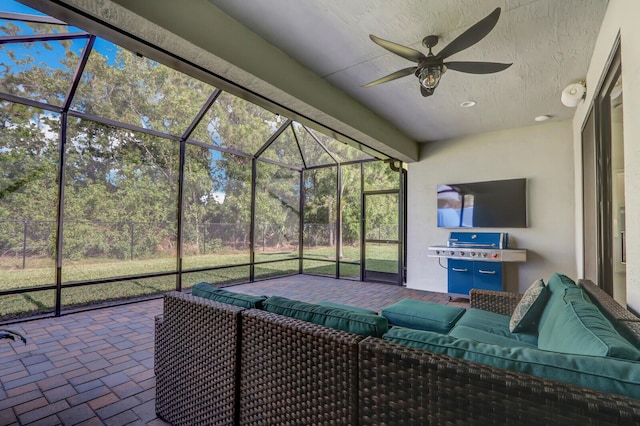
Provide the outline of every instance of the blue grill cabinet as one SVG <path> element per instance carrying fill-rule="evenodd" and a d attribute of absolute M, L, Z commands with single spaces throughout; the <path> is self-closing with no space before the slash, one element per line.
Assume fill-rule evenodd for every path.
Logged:
<path fill-rule="evenodd" d="M 501 262 L 477 261 L 473 261 L 453 259 L 448 259 L 448 292 L 456 294 L 469 295 L 471 288 L 481 288 L 479 289 L 503 291 L 503 272 L 504 264 Z"/>
<path fill-rule="evenodd" d="M 446 246 L 435 246 L 429 247 L 428 255 L 432 257 L 443 257 L 448 259 L 448 292 L 461 295 L 469 295 L 471 288 L 500 291 L 504 291 L 504 262 L 526 262 L 526 250 L 518 249 L 509 249 L 508 234 L 503 233 L 452 232 Z"/>

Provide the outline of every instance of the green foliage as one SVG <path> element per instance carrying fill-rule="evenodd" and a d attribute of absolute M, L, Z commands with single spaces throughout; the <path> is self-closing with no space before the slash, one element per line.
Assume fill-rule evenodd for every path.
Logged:
<path fill-rule="evenodd" d="M 336 246 L 345 246 L 342 256 L 359 262 L 358 250 L 351 248 L 360 242 L 361 165 L 342 166 L 342 185 L 338 189 L 336 157 L 338 161 L 369 158 L 354 149 L 295 123 L 289 125 L 267 148 L 265 144 L 287 119 L 224 91 L 189 135 L 187 130 L 215 88 L 175 70 L 100 40 L 102 48 L 92 51 L 72 100 L 67 100 L 86 40 L 56 41 L 0 44 L 0 91 L 53 106 L 51 111 L 0 100 L 0 252 L 1 288 L 35 287 L 55 283 L 56 234 L 59 176 L 64 151 L 63 186 L 62 281 L 66 283 L 177 270 L 178 206 L 182 200 L 183 268 L 247 264 L 251 218 L 252 170 L 256 160 L 255 235 L 258 258 L 283 260 L 279 267 L 259 266 L 256 276 L 262 277 L 297 271 L 300 227 L 300 185 L 305 185 L 304 207 L 305 239 L 311 246 L 328 247 L 334 260 Z M 70 304 L 162 291 L 169 284 L 159 279 L 160 285 L 132 282 L 65 291 Z M 397 188 L 397 177 L 384 162 L 365 165 L 365 189 Z M 26 30 L 10 23 L 0 28 L 5 35 L 66 33 L 65 26 L 29 23 Z M 371 210 L 372 223 L 382 226 L 394 224 L 393 208 L 382 203 Z M 88 115 L 153 130 L 161 137 L 91 120 L 80 115 Z M 182 143 L 185 157 L 182 197 L 179 201 L 180 157 Z M 38 310 L 50 309 L 51 301 L 29 296 Z M 300 168 L 321 165 L 332 166 L 306 171 L 302 183 Z M 343 221 L 341 241 L 336 241 L 336 224 Z M 69 114 L 53 113 L 69 101 Z M 61 141 L 62 124 L 66 124 L 65 140 Z M 294 168 L 271 164 L 271 160 Z"/>

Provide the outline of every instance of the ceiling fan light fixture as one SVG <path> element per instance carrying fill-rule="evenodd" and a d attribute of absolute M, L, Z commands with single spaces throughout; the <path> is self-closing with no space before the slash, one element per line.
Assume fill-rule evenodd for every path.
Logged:
<path fill-rule="evenodd" d="M 422 87 L 428 90 L 432 90 L 436 88 L 440 81 L 441 77 L 444 72 L 444 67 L 441 65 L 429 65 L 420 70 L 418 76 L 420 83 Z"/>
<path fill-rule="evenodd" d="M 437 54 L 433 54 L 432 49 L 438 42 L 439 37 L 435 35 L 429 35 L 423 39 L 423 45 L 429 49 L 427 55 L 415 49 L 383 39 L 372 34 L 368 35 L 372 41 L 392 53 L 417 64 L 400 70 L 393 73 L 363 85 L 362 87 L 369 87 L 388 82 L 413 74 L 419 79 L 421 93 L 423 97 L 431 96 L 438 85 L 442 76 L 448 69 L 469 74 L 489 74 L 499 72 L 509 68 L 512 64 L 508 63 L 461 61 L 443 61 L 449 57 L 477 43 L 489 34 L 496 25 L 501 13 L 501 8 L 497 7 L 487 16 L 468 28 L 448 44 Z"/>

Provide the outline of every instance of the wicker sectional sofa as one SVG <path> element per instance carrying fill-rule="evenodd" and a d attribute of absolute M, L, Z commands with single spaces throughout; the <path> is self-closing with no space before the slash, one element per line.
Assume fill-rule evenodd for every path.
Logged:
<path fill-rule="evenodd" d="M 358 329 L 359 334 L 319 325 L 316 317 L 303 320 L 281 314 L 262 310 L 260 300 L 252 299 L 256 308 L 242 307 L 172 291 L 165 296 L 163 316 L 156 318 L 156 411 L 160 417 L 175 425 L 218 424 L 245 424 L 268 425 L 293 424 L 399 425 L 452 424 L 640 424 L 640 399 L 488 365 L 388 341 L 377 336 L 379 323 L 375 323 L 373 329 Z M 590 281 L 579 282 L 583 290 L 628 341 L 640 348 L 640 320 L 616 303 Z M 509 316 L 522 296 L 510 293 L 473 290 L 470 299 L 471 307 Z M 312 308 L 313 314 L 326 313 L 328 308 Z M 640 368 L 640 362 L 630 361 L 632 367 Z M 331 323 L 332 327 L 344 328 L 344 324 Z"/>

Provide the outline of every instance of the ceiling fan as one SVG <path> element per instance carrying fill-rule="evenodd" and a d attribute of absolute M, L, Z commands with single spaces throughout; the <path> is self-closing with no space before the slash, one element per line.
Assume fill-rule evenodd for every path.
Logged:
<path fill-rule="evenodd" d="M 417 63 L 417 66 L 405 68 L 366 84 L 361 87 L 369 87 L 390 81 L 413 74 L 419 78 L 421 94 L 425 97 L 432 95 L 439 82 L 442 75 L 448 69 L 465 73 L 480 74 L 488 74 L 503 71 L 513 64 L 509 63 L 456 61 L 443 62 L 446 58 L 477 43 L 482 39 L 495 27 L 502 9 L 498 7 L 492 13 L 469 28 L 441 50 L 436 56 L 430 51 L 438 42 L 438 35 L 429 35 L 423 39 L 422 44 L 430 50 L 426 56 L 417 50 L 404 46 L 370 35 L 371 40 L 382 47 L 395 54 Z"/>

